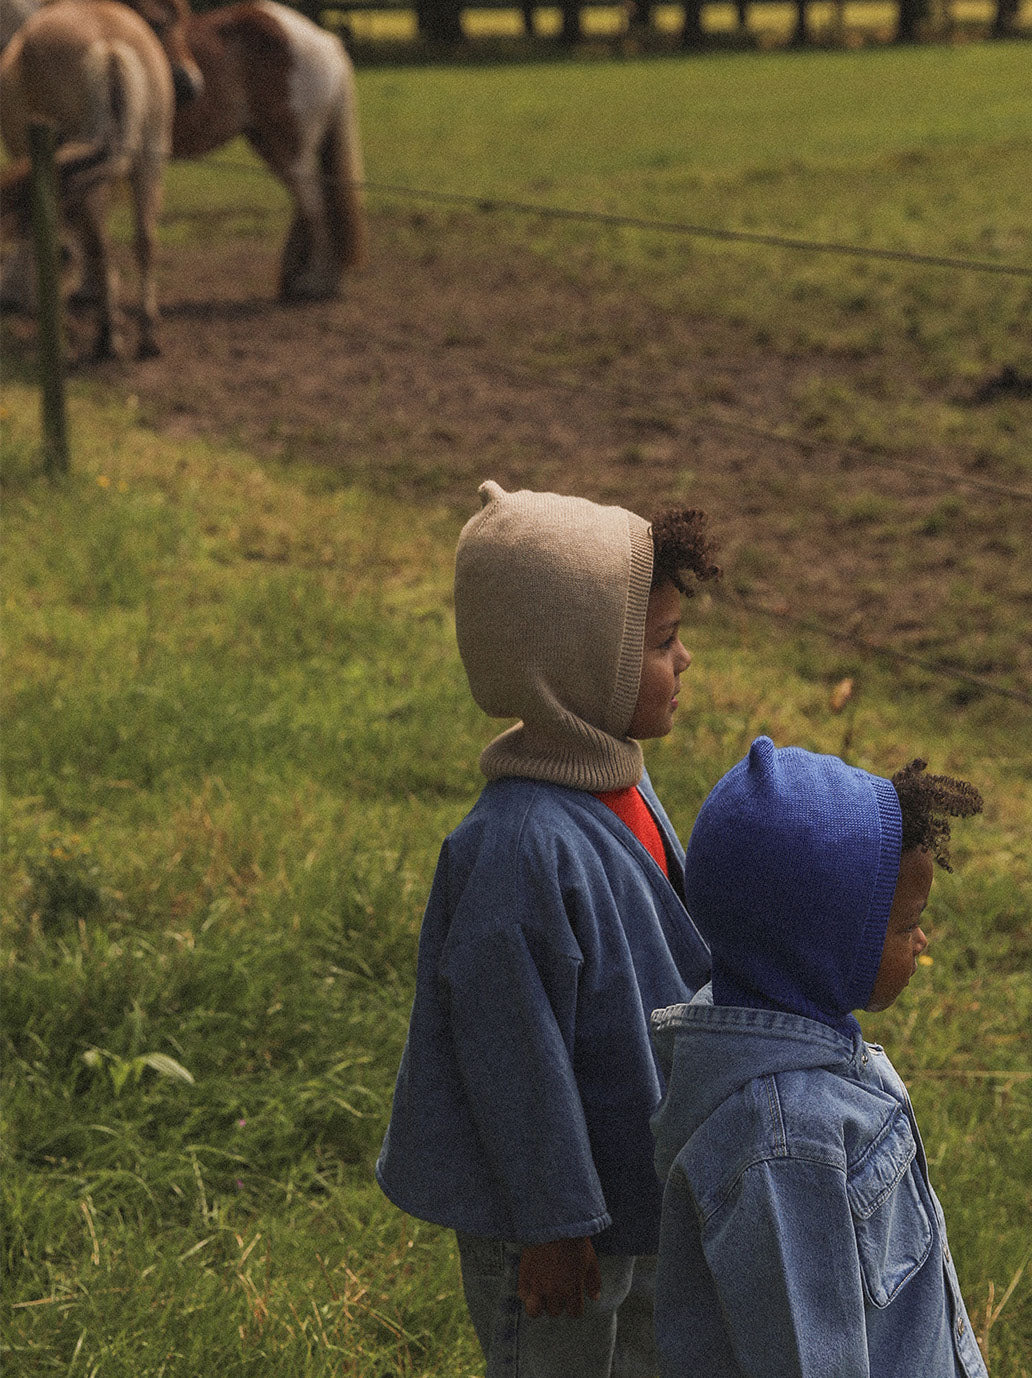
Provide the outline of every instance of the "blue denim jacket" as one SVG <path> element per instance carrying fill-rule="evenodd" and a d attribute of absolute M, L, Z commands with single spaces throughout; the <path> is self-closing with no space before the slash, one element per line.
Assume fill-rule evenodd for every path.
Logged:
<path fill-rule="evenodd" d="M 708 952 L 670 881 L 626 826 L 602 802 L 586 792 L 526 779 L 506 778 L 489 782 L 472 811 L 444 843 L 423 923 L 411 1022 L 377 1174 L 382 1189 L 403 1211 L 469 1234 L 527 1244 L 592 1234 L 601 1253 L 656 1252 L 662 1189 L 654 1173 L 650 1119 L 663 1089 L 647 1023 L 652 1008 L 691 996 L 709 974 Z M 684 853 L 645 776 L 640 787 L 656 817 L 676 872 Z"/>
<path fill-rule="evenodd" d="M 654 1038 L 669 1079 L 668 1093 L 654 1120 L 657 1169 L 665 1185 L 656 1308 L 657 1337 L 664 1378 L 971 1378 L 987 1375 L 963 1302 L 938 1201 L 929 1183 L 926 1159 L 907 1092 L 881 1048 L 798 1015 L 712 1004 L 708 986 L 690 1003 L 654 1013 Z"/>

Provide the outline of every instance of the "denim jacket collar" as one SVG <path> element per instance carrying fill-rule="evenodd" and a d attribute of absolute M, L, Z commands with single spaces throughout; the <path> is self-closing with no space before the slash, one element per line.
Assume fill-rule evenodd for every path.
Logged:
<path fill-rule="evenodd" d="M 806 1017 L 777 1011 L 713 1005 L 711 985 L 704 986 L 690 1003 L 671 1006 L 653 1013 L 651 1023 L 654 1044 L 666 1082 L 692 1087 L 692 1096 L 669 1096 L 652 1121 L 659 1147 L 683 1144 L 720 1104 L 754 1078 L 790 1071 L 825 1068 L 848 1076 L 854 1066 L 859 1070 L 865 1045 L 858 1025 L 853 1036 Z M 657 1161 L 657 1167 L 664 1178 L 670 1164 Z"/>

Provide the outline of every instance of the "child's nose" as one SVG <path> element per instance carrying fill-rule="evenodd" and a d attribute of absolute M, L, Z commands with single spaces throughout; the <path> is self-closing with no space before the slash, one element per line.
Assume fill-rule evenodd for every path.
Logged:
<path fill-rule="evenodd" d="M 679 669 L 678 673 L 689 668 L 692 662 L 692 655 L 679 640 L 678 645 L 679 656 L 678 659 Z"/>

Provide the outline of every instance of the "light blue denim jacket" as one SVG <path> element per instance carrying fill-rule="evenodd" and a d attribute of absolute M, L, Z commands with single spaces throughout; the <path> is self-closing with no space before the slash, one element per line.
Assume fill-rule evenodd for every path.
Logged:
<path fill-rule="evenodd" d="M 663 1090 L 648 1025 L 650 1010 L 691 996 L 709 974 L 708 952 L 670 881 L 625 825 L 598 799 L 586 792 L 526 779 L 504 778 L 488 783 L 474 808 L 444 843 L 421 931 L 415 998 L 389 1126 L 377 1167 L 379 1184 L 395 1204 L 412 1215 L 470 1234 L 525 1244 L 592 1234 L 601 1253 L 655 1253 L 662 1190 L 654 1172 L 650 1119 Z M 639 785 L 660 826 L 676 877 L 684 853 L 646 777 Z"/>
<path fill-rule="evenodd" d="M 881 1047 L 799 1015 L 712 1004 L 708 985 L 691 1002 L 654 1013 L 654 1038 L 670 1085 L 654 1123 L 657 1170 L 665 1186 L 656 1309 L 657 1336 L 663 1378 L 985 1378 L 986 1371 L 963 1303 L 938 1200 L 929 1183 L 926 1160 L 908 1094 Z"/>

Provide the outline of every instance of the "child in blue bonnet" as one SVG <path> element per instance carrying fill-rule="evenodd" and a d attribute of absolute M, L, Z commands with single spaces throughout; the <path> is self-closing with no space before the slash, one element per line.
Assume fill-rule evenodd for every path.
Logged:
<path fill-rule="evenodd" d="M 933 858 L 948 870 L 949 819 L 981 811 L 979 794 L 965 782 L 927 774 L 921 760 L 886 780 L 827 756 L 775 745 L 763 736 L 713 790 L 698 817 L 687 848 L 685 878 L 687 903 L 712 951 L 713 981 L 690 1002 L 654 1014 L 654 1036 L 669 1077 L 669 1090 L 654 1123 L 658 1170 L 665 1184 L 656 1302 L 657 1337 L 663 1378 L 985 1378 L 985 1367 L 968 1319 L 909 1096 L 881 1047 L 865 1042 L 852 1010 L 884 1010 L 903 992 L 928 942 L 920 926 L 933 878 Z"/>
<path fill-rule="evenodd" d="M 482 508 L 463 528 L 455 559 L 455 617 L 459 649 L 475 701 L 491 716 L 520 720 L 487 746 L 479 760 L 487 782 L 474 807 L 443 845 L 421 931 L 415 997 L 387 1135 L 376 1169 L 381 1187 L 402 1210 L 457 1232 L 465 1298 L 492 1378 L 653 1378 L 652 1287 L 661 1201 L 649 1124 L 662 1090 L 647 1020 L 653 1008 L 689 998 L 709 976 L 709 955 L 682 902 L 683 851 L 647 777 L 639 742 L 671 731 L 680 677 L 692 660 L 679 638 L 680 597 L 694 579 L 715 577 L 703 513 L 687 509 L 666 514 L 654 526 L 627 510 L 551 493 L 507 492 L 491 481 L 480 488 Z"/>

